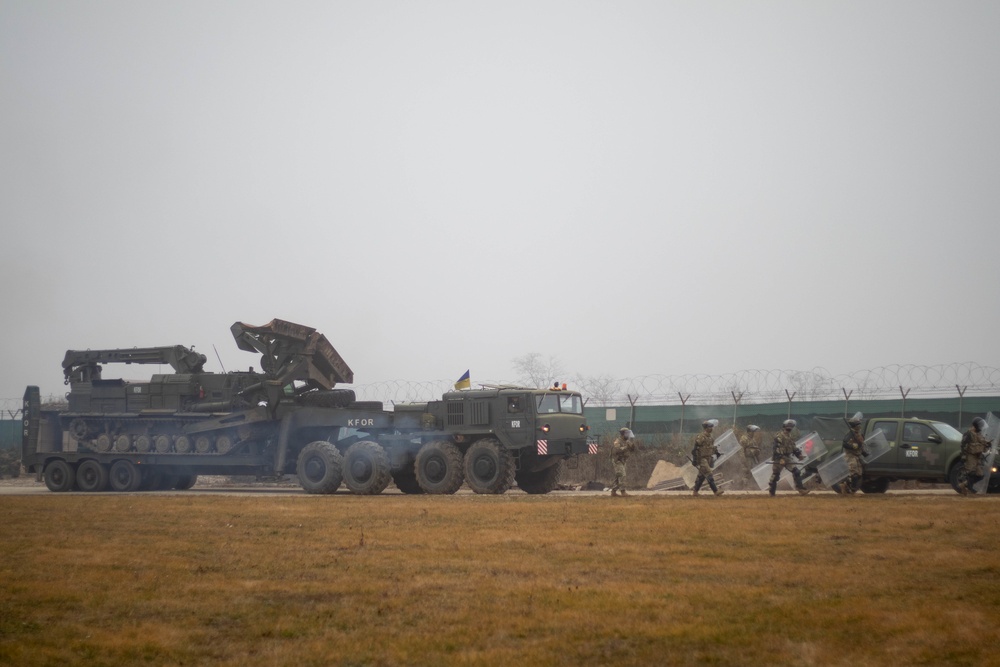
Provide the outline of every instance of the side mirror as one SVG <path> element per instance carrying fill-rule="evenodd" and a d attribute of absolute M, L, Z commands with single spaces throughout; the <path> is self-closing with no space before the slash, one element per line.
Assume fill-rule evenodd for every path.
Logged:
<path fill-rule="evenodd" d="M 930 433 L 927 440 L 933 443 L 940 444 L 942 441 L 942 437 L 935 433 Z"/>

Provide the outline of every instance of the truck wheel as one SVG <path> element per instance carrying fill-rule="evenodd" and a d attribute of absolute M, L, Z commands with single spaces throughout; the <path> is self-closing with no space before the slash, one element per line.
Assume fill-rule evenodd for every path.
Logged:
<path fill-rule="evenodd" d="M 539 471 L 530 472 L 526 471 L 519 471 L 515 476 L 519 488 L 529 494 L 546 494 L 553 490 L 557 485 L 563 462 L 559 461 L 554 465 Z"/>
<path fill-rule="evenodd" d="M 79 464 L 76 474 L 77 485 L 80 490 L 86 492 L 99 492 L 107 489 L 109 481 L 109 473 L 107 468 L 96 460 L 85 460 Z"/>
<path fill-rule="evenodd" d="M 407 469 L 399 471 L 393 474 L 393 480 L 399 491 L 405 494 L 423 494 L 424 491 L 417 481 L 416 475 L 412 463 Z"/>
<path fill-rule="evenodd" d="M 197 481 L 198 475 L 196 474 L 190 474 L 188 475 L 182 475 L 178 476 L 177 481 L 174 488 L 178 490 L 187 490 L 193 487 Z"/>
<path fill-rule="evenodd" d="M 359 441 L 350 446 L 344 454 L 343 474 L 344 482 L 351 492 L 358 495 L 375 495 L 381 493 L 388 485 L 391 479 L 391 472 L 388 457 L 384 449 L 377 443 L 370 441 Z"/>
<path fill-rule="evenodd" d="M 888 478 L 878 478 L 876 479 L 863 481 L 860 487 L 861 491 L 867 494 L 872 494 L 885 493 L 888 489 L 890 483 Z"/>
<path fill-rule="evenodd" d="M 142 477 L 138 468 L 132 462 L 125 460 L 118 460 L 113 463 L 110 469 L 109 478 L 110 487 L 113 491 L 120 492 L 133 492 L 138 490 L 142 481 Z"/>
<path fill-rule="evenodd" d="M 963 463 L 962 465 L 961 459 L 954 464 L 949 472 L 948 481 L 955 491 L 960 493 L 959 486 L 959 478 Z"/>
<path fill-rule="evenodd" d="M 515 464 L 512 453 L 495 438 L 486 438 L 477 441 L 470 446 L 464 458 L 464 472 L 466 482 L 475 493 L 486 494 L 503 494 L 513 485 Z"/>
<path fill-rule="evenodd" d="M 462 454 L 454 444 L 444 441 L 432 441 L 423 445 L 417 454 L 415 462 L 416 477 L 420 486 L 427 494 L 454 494 L 463 483 Z"/>
<path fill-rule="evenodd" d="M 342 481 L 342 473 L 343 457 L 333 444 L 325 441 L 316 441 L 305 445 L 298 457 L 296 471 L 301 486 L 307 493 L 318 494 L 332 494 L 338 489 Z"/>
<path fill-rule="evenodd" d="M 75 482 L 75 473 L 73 468 L 66 462 L 62 460 L 53 460 L 45 467 L 44 474 L 45 483 L 48 489 L 53 492 L 64 492 L 72 489 Z"/>

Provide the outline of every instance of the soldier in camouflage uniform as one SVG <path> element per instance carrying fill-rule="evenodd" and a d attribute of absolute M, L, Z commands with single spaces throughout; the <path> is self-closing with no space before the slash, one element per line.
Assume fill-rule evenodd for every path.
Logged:
<path fill-rule="evenodd" d="M 790 434 L 796 425 L 795 420 L 787 419 L 783 424 L 783 430 L 778 432 L 774 437 L 772 460 L 772 474 L 769 485 L 769 494 L 774 497 L 776 493 L 776 487 L 783 469 L 787 469 L 792 473 L 795 486 L 799 493 L 804 495 L 810 492 L 803 485 L 800 472 L 798 468 L 791 459 L 793 455 L 802 461 L 805 457 L 802 452 L 796 445 L 795 440 Z"/>
<path fill-rule="evenodd" d="M 959 474 L 959 480 L 958 489 L 961 494 L 966 495 L 976 492 L 972 487 L 984 477 L 984 461 L 991 447 L 991 442 L 985 438 L 986 423 L 984 419 L 977 417 L 972 421 L 972 427 L 964 433 L 961 442 L 961 447 L 963 466 Z"/>
<path fill-rule="evenodd" d="M 635 450 L 634 433 L 629 429 L 624 427 L 619 430 L 619 435 L 612 444 L 611 453 L 611 458 L 615 473 L 615 477 L 611 487 L 611 496 L 617 496 L 620 490 L 621 496 L 628 496 L 624 484 L 626 472 L 626 463 L 629 457 Z"/>
<path fill-rule="evenodd" d="M 760 442 L 759 426 L 753 425 L 748 425 L 746 432 L 740 439 L 740 443 L 744 457 L 748 467 L 753 467 L 759 464 Z"/>
<path fill-rule="evenodd" d="M 843 450 L 848 469 L 848 479 L 839 486 L 838 492 L 845 494 L 854 494 L 860 489 L 864 468 L 862 457 L 869 454 L 865 444 L 863 435 L 861 431 L 862 416 L 858 412 L 848 422 L 850 429 L 843 439 Z"/>
<path fill-rule="evenodd" d="M 695 481 L 693 495 L 698 496 L 702 485 L 706 480 L 715 495 L 720 496 L 725 492 L 717 488 L 712 471 L 712 464 L 713 458 L 722 455 L 714 443 L 713 429 L 719 421 L 713 419 L 703 422 L 703 432 L 694 438 L 692 453 L 692 462 L 698 469 L 698 475 Z"/>

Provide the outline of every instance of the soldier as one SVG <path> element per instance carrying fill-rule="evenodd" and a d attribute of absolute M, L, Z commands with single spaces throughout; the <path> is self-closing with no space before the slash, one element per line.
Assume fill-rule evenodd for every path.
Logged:
<path fill-rule="evenodd" d="M 703 431 L 693 440 L 692 462 L 698 469 L 698 475 L 695 481 L 693 495 L 698 496 L 702 484 L 707 480 L 710 488 L 717 497 L 725 492 L 717 488 L 712 471 L 712 464 L 713 458 L 721 455 L 714 443 L 713 430 L 719 420 L 711 419 L 703 422 Z"/>
<path fill-rule="evenodd" d="M 959 475 L 958 491 L 964 496 L 975 492 L 972 487 L 984 477 L 984 460 L 991 447 L 991 442 L 985 438 L 986 422 L 980 417 L 976 417 L 972 423 L 972 427 L 964 433 L 961 442 L 961 450 L 964 463 Z"/>
<path fill-rule="evenodd" d="M 775 496 L 777 484 L 782 470 L 787 469 L 792 473 L 796 489 L 803 495 L 810 493 L 803 485 L 800 472 L 798 468 L 791 459 L 794 454 L 800 461 L 804 459 L 802 451 L 797 447 L 794 438 L 790 435 L 796 424 L 795 420 L 787 419 L 783 424 L 783 430 L 778 432 L 774 439 L 772 459 L 772 474 L 769 485 L 769 495 Z"/>
<path fill-rule="evenodd" d="M 848 469 L 848 479 L 839 486 L 838 492 L 845 494 L 855 494 L 860 488 L 864 467 L 862 457 L 869 455 L 861 430 L 862 417 L 861 413 L 857 413 L 847 421 L 850 429 L 843 439 L 842 445 Z"/>
<path fill-rule="evenodd" d="M 614 440 L 611 450 L 611 458 L 615 473 L 615 477 L 611 487 L 611 496 L 616 496 L 620 490 L 622 496 L 628 495 L 625 489 L 624 483 L 626 472 L 626 463 L 629 457 L 635 450 L 634 433 L 628 428 L 624 427 L 619 430 L 619 436 Z"/>
<path fill-rule="evenodd" d="M 740 443 L 744 457 L 749 467 L 753 467 L 759 464 L 760 444 L 760 434 L 759 436 L 760 427 L 755 425 L 749 425 L 745 433 L 740 440 Z"/>

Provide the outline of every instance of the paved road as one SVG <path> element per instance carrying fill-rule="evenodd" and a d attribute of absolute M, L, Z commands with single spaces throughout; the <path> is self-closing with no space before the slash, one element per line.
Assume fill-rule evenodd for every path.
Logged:
<path fill-rule="evenodd" d="M 228 495 L 251 496 L 308 496 L 305 492 L 295 486 L 258 486 L 206 485 L 198 483 L 190 490 L 178 491 L 136 492 L 145 494 L 154 493 L 162 495 Z M 0 496 L 34 496 L 47 494 L 55 496 L 98 495 L 119 495 L 112 492 L 94 493 L 71 492 L 59 494 L 50 493 L 43 483 L 37 483 L 31 478 L 12 480 L 0 480 Z M 887 495 L 958 495 L 951 489 L 908 489 L 889 491 Z M 642 497 L 660 496 L 665 497 L 690 497 L 691 491 L 640 491 L 629 491 L 629 496 Z M 579 497 L 608 496 L 608 491 L 579 491 L 553 491 L 548 497 Z M 725 493 L 726 497 L 735 496 L 764 496 L 767 492 L 732 490 Z M 383 495 L 404 495 L 393 487 L 384 490 Z M 811 493 L 818 495 L 835 495 L 832 491 L 818 490 Z M 462 488 L 456 495 L 475 495 L 472 491 Z M 508 495 L 528 496 L 515 488 Z M 779 491 L 779 495 L 796 496 L 795 492 Z M 343 487 L 336 495 L 351 495 Z M 991 494 L 989 498 L 1000 499 L 1000 494 Z"/>

